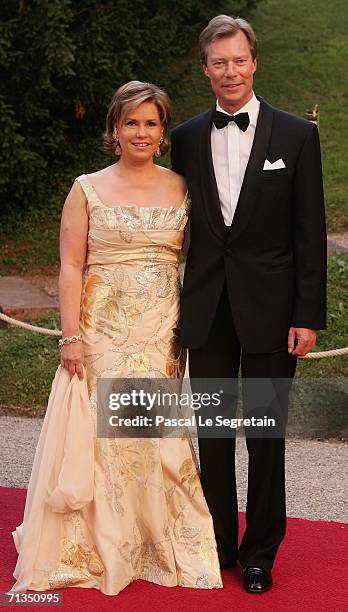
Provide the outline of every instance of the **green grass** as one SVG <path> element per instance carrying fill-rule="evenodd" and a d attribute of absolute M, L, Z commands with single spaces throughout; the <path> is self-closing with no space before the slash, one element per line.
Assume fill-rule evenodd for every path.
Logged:
<path fill-rule="evenodd" d="M 328 265 L 328 304 L 327 327 L 325 331 L 318 332 L 317 344 L 316 351 L 324 351 L 336 348 L 342 348 L 348 346 L 348 254 L 342 254 L 342 255 L 330 257 Z M 333 378 L 343 376 L 347 376 L 348 370 L 348 355 L 332 358 L 326 358 L 315 360 L 298 359 L 297 377 L 312 377 Z"/>
<path fill-rule="evenodd" d="M 8 224 L 0 231 L 0 275 L 8 275 L 14 273 L 20 274 L 41 272 L 51 274 L 57 273 L 59 268 L 59 220 L 40 221 L 32 222 L 28 219 L 24 219 L 22 224 L 15 226 Z"/>
<path fill-rule="evenodd" d="M 54 374 L 59 362 L 59 355 L 57 338 L 40 335 L 13 327 L 0 328 L 0 378 L 2 382 L 0 390 L 0 407 L 8 414 L 23 414 L 28 416 L 43 415 Z M 338 256 L 330 258 L 329 265 L 329 303 L 328 330 L 319 333 L 318 350 L 347 346 L 348 329 L 348 256 Z M 297 375 L 306 378 L 335 378 L 347 376 L 348 366 L 348 356 L 315 361 L 299 360 Z M 43 317 L 37 324 L 42 326 L 59 329 L 59 314 Z"/>
<path fill-rule="evenodd" d="M 4 329 L 0 329 L 0 352 L 1 356 L 0 373 L 2 383 L 0 393 L 0 404 L 2 411 L 11 414 L 22 414 L 28 416 L 43 415 L 55 371 L 60 361 L 58 346 L 58 337 L 51 337 L 31 332 L 15 327 L 8 326 Z M 46 316 L 35 322 L 36 325 L 56 329 L 60 329 L 60 319 L 58 314 Z"/>

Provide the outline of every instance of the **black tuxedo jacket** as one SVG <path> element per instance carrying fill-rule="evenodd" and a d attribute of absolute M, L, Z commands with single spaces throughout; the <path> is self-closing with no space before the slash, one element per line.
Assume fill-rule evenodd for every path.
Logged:
<path fill-rule="evenodd" d="M 226 229 L 221 209 L 211 155 L 211 127 L 214 108 L 187 121 L 174 129 L 172 135 L 172 169 L 186 177 L 192 203 L 190 221 L 191 242 L 188 253 L 181 302 L 181 323 L 184 345 L 193 348 L 200 348 L 206 341 L 224 284 L 226 281 L 235 327 L 243 349 L 252 353 L 269 353 L 287 348 L 287 337 L 290 326 L 320 329 L 326 326 L 326 235 L 320 147 L 317 127 L 310 122 L 272 107 L 260 98 L 260 109 L 253 144 L 232 226 Z M 286 167 L 278 170 L 263 170 L 265 159 L 272 163 L 281 157 Z"/>

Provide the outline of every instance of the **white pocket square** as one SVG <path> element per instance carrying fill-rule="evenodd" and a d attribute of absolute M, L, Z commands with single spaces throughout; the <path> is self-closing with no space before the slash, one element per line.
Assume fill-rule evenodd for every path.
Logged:
<path fill-rule="evenodd" d="M 273 170 L 282 169 L 286 167 L 282 159 L 280 157 L 279 159 L 275 161 L 272 163 L 270 162 L 266 159 L 264 163 L 263 170 Z"/>

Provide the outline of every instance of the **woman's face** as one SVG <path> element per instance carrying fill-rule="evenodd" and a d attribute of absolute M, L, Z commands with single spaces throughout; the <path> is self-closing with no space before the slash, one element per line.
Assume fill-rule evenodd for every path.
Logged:
<path fill-rule="evenodd" d="M 157 106 L 154 102 L 143 102 L 127 115 L 123 119 L 117 129 L 123 159 L 127 158 L 133 160 L 145 161 L 153 157 L 159 145 L 163 130 Z"/>

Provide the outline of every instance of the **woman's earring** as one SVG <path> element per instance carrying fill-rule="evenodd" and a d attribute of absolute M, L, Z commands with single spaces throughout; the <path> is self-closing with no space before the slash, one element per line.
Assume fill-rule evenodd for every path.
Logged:
<path fill-rule="evenodd" d="M 116 156 L 120 156 L 121 154 L 121 148 L 119 144 L 119 139 L 117 129 L 115 128 L 113 132 L 113 138 L 115 142 L 115 150 L 114 152 Z"/>
<path fill-rule="evenodd" d="M 156 158 L 157 157 L 161 157 L 162 156 L 162 152 L 160 147 L 161 145 L 164 141 L 163 134 L 162 134 L 158 147 L 155 153 Z"/>

